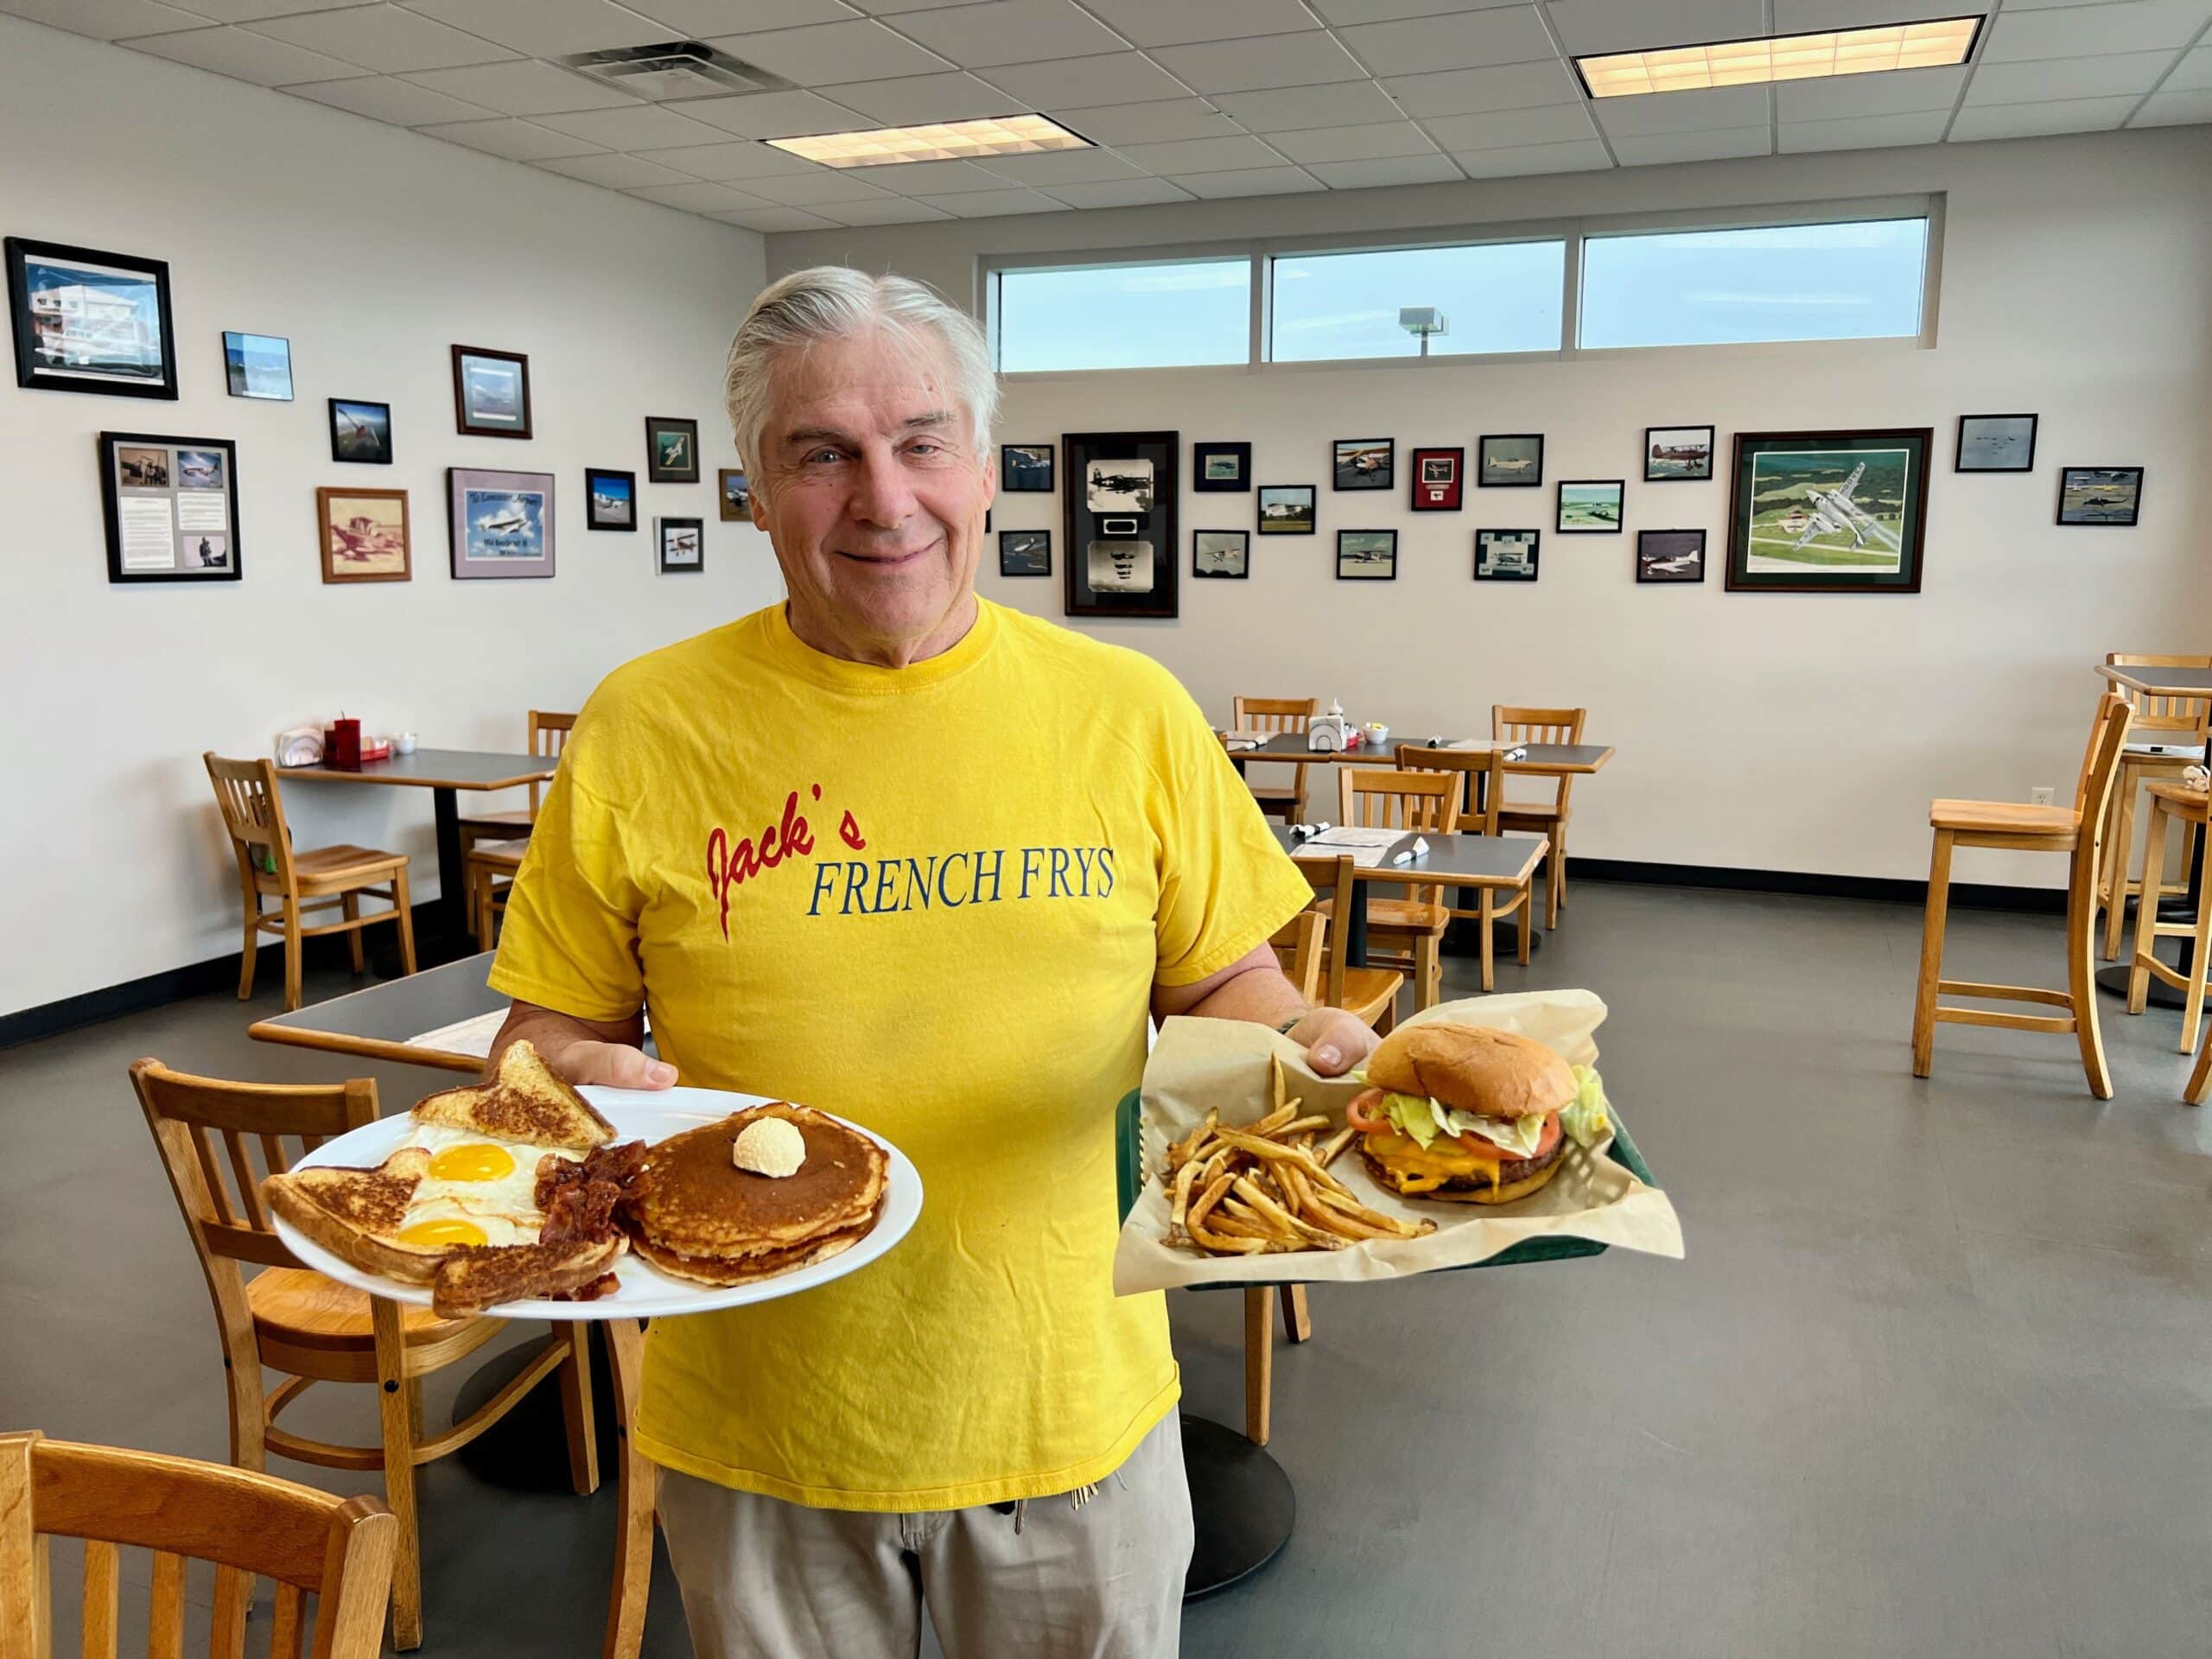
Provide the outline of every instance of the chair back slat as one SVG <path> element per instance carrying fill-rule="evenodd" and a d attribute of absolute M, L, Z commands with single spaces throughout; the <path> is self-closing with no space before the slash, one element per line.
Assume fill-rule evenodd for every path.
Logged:
<path fill-rule="evenodd" d="M 1318 698 L 1271 698 L 1239 696 L 1233 699 L 1233 724 L 1237 729 L 1278 734 L 1306 734 L 1319 709 Z"/>
<path fill-rule="evenodd" d="M 577 719 L 575 713 L 560 713 L 534 709 L 528 710 L 528 737 L 531 753 L 536 757 L 559 760 Z M 543 785 L 534 781 L 528 785 L 529 815 L 534 823 L 538 813 Z"/>
<path fill-rule="evenodd" d="M 249 895 L 255 891 L 257 876 L 272 876 L 288 893 L 296 887 L 290 837 L 284 818 L 276 765 L 271 760 L 238 760 L 225 759 L 209 751 L 202 754 L 237 860 L 244 889 Z"/>
<path fill-rule="evenodd" d="M 224 1565 L 217 1568 L 214 1604 L 210 1625 L 209 1659 L 245 1659 L 246 1624 L 253 1580 L 251 1575 L 232 1566 Z"/>
<path fill-rule="evenodd" d="M 302 1631 L 303 1593 L 296 1586 L 280 1584 L 276 1588 L 271 1620 L 269 1659 L 300 1659 L 300 1645 Z"/>
<path fill-rule="evenodd" d="M 80 1613 L 80 1659 L 118 1659 L 119 1553 L 116 1545 L 105 1540 L 88 1540 L 84 1546 Z"/>
<path fill-rule="evenodd" d="M 1348 825 L 1401 829 L 1409 832 L 1454 833 L 1459 826 L 1461 780 L 1458 774 L 1346 766 L 1339 772 L 1339 819 Z"/>
<path fill-rule="evenodd" d="M 174 1552 L 158 1548 L 153 1551 L 148 1649 L 149 1659 L 182 1659 L 184 1636 L 185 1557 Z"/>
<path fill-rule="evenodd" d="M 1578 744 L 1582 741 L 1586 719 L 1586 708 L 1550 708 L 1514 705 L 1492 705 L 1492 737 L 1520 743 L 1552 744 Z M 1561 776 L 1552 780 L 1551 808 L 1564 815 L 1570 804 L 1572 777 Z"/>
<path fill-rule="evenodd" d="M 1318 899 L 1324 891 L 1332 895 L 1338 918 L 1346 916 L 1348 906 L 1354 902 L 1355 861 L 1350 855 L 1328 856 L 1307 853 L 1293 858 Z M 1342 1007 L 1344 1000 L 1347 968 L 1344 943 L 1349 929 L 1344 925 L 1325 925 L 1320 939 L 1321 961 L 1315 1001 L 1324 1007 Z"/>
<path fill-rule="evenodd" d="M 1398 770 L 1456 773 L 1465 780 L 1458 827 L 1460 832 L 1495 836 L 1498 833 L 1497 818 L 1501 806 L 1503 774 L 1497 750 L 1459 750 L 1404 744 L 1396 747 L 1395 760 Z M 1477 799 L 1484 804 L 1478 812 L 1472 806 Z"/>
<path fill-rule="evenodd" d="M 1308 1003 L 1317 1001 L 1322 964 L 1321 934 L 1326 920 L 1318 911 L 1309 908 L 1300 912 L 1274 933 L 1270 941 L 1283 972 Z"/>

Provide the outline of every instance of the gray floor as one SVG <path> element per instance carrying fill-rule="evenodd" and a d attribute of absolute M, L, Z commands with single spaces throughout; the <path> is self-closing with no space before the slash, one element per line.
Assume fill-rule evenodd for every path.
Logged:
<path fill-rule="evenodd" d="M 2159 1656 L 2212 1651 L 2212 1119 L 2182 1104 L 2177 1015 L 2105 1013 L 2119 1098 L 2090 1100 L 2069 1039 L 1944 1027 L 1932 1081 L 1910 1077 L 1906 1045 L 1919 913 L 1902 906 L 1589 884 L 1528 970 L 1504 968 L 1500 988 L 1589 985 L 1614 1008 L 1599 1036 L 1609 1087 L 1685 1220 L 1689 1257 L 1678 1264 L 1625 1255 L 1313 1294 L 1316 1341 L 1278 1354 L 1274 1450 L 1300 1495 L 1298 1534 L 1263 1577 L 1187 1611 L 1185 1652 L 1208 1659 L 1351 1653 L 1589 1656 Z M 0 1425 L 221 1458 L 225 1421 L 208 1301 L 124 1073 L 142 1052 L 194 1071 L 279 1081 L 334 1075 L 312 1055 L 248 1043 L 246 1009 L 218 995 L 0 1054 Z M 612 1488 L 587 1501 L 565 1492 L 554 1418 L 521 1419 L 426 1475 L 427 1651 L 447 1656 L 596 1653 L 612 1536 Z M 1191 1409 L 1242 1421 L 1237 1299 L 1202 1294 L 1173 1303 Z M 1961 912 L 1951 925 L 1953 975 L 2054 983 L 2059 969 L 2055 918 Z M 679 1607 L 663 1569 L 645 1650 L 686 1652 Z M 339 1390 L 314 1421 L 372 1438 L 368 1396 Z M 429 1072 L 372 1067 L 388 1108 L 435 1085 Z"/>

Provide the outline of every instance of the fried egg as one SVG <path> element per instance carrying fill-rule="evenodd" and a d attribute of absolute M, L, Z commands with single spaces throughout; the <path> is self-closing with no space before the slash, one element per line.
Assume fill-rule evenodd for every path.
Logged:
<path fill-rule="evenodd" d="M 445 1125 L 416 1123 L 407 1142 L 431 1153 L 429 1172 L 419 1184 L 399 1233 L 403 1241 L 422 1245 L 532 1243 L 537 1239 L 543 1218 L 534 1200 L 539 1160 L 549 1155 L 574 1161 L 574 1155 Z"/>
<path fill-rule="evenodd" d="M 425 1200 L 418 1198 L 410 1207 L 397 1236 L 401 1243 L 425 1249 L 448 1249 L 463 1245 L 512 1245 L 535 1243 L 543 1219 L 533 1212 L 526 1220 L 468 1209 L 449 1198 Z"/>

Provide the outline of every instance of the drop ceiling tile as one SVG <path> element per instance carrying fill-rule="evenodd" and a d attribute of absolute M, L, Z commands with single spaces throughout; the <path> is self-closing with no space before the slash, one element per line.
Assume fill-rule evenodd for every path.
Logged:
<path fill-rule="evenodd" d="M 747 192 L 778 204 L 806 207 L 817 204 L 873 200 L 895 192 L 885 190 L 853 175 L 852 172 L 817 167 L 810 174 L 757 178 L 745 181 Z"/>
<path fill-rule="evenodd" d="M 1354 124 L 1402 118 L 1400 108 L 1375 81 L 1360 79 L 1311 86 L 1222 94 L 1212 100 L 1227 115 L 1251 131 L 1265 132 Z"/>
<path fill-rule="evenodd" d="M 758 196 L 717 183 L 690 181 L 679 183 L 635 188 L 625 192 L 642 199 L 684 211 L 700 213 L 737 211 L 772 205 Z"/>
<path fill-rule="evenodd" d="M 2148 93 L 2174 61 L 2171 52 L 2149 52 L 1984 64 L 1978 68 L 1965 97 L 1966 106 Z"/>
<path fill-rule="evenodd" d="M 683 111 L 690 118 L 750 138 L 791 137 L 868 127 L 874 123 L 842 105 L 806 91 L 792 90 L 685 102 Z"/>
<path fill-rule="evenodd" d="M 1960 110 L 1953 123 L 1948 137 L 1955 141 L 1983 140 L 2117 129 L 2141 100 L 2130 97 L 2122 97 L 1985 106 Z"/>
<path fill-rule="evenodd" d="M 1948 112 L 1955 105 L 1968 72 L 1964 67 L 1953 68 L 1929 68 L 1779 83 L 1774 87 L 1778 117 L 1783 122 L 1844 119 L 1935 111 Z"/>
<path fill-rule="evenodd" d="M 617 149 L 676 147 L 713 141 L 713 130 L 663 107 L 634 105 L 631 107 L 548 115 L 541 118 L 541 124 Z"/>
<path fill-rule="evenodd" d="M 970 162 L 961 161 L 929 161 L 845 169 L 845 175 L 858 178 L 881 189 L 904 196 L 931 196 L 983 189 L 1007 189 L 1007 181 Z"/>
<path fill-rule="evenodd" d="M 1189 194 L 1164 179 L 1136 178 L 1051 186 L 1050 194 L 1069 207 L 1078 208 L 1105 208 L 1148 205 L 1191 200 Z"/>
<path fill-rule="evenodd" d="M 786 233 L 804 231 L 841 228 L 836 222 L 792 207 L 773 207 L 708 215 L 719 221 L 766 233 Z"/>
<path fill-rule="evenodd" d="M 128 42 L 133 49 L 266 86 L 340 79 L 359 73 L 355 66 L 238 29 L 226 27 L 160 35 Z"/>
<path fill-rule="evenodd" d="M 1235 136 L 1243 129 L 1214 110 L 1206 99 L 1185 99 L 1077 109 L 1048 108 L 1047 111 L 1054 120 L 1096 143 L 1112 144 Z"/>
<path fill-rule="evenodd" d="M 638 107 L 636 100 L 583 77 L 539 61 L 524 61 L 411 73 L 404 77 L 415 84 L 509 115 L 529 116 L 615 107 Z"/>
<path fill-rule="evenodd" d="M 2161 95 L 2176 92 L 2212 89 L 2212 45 L 2201 45 L 2183 56 L 2159 90 Z"/>
<path fill-rule="evenodd" d="M 1134 52 L 1123 54 L 989 69 L 981 78 L 1018 98 L 1030 110 L 1050 111 L 1171 99 L 1184 97 L 1192 90 L 1155 64 Z"/>
<path fill-rule="evenodd" d="M 1033 190 L 1016 189 L 1000 192 L 963 193 L 931 198 L 912 198 L 959 218 L 995 217 L 1065 210 L 1066 204 Z"/>
<path fill-rule="evenodd" d="M 508 60 L 517 55 L 509 49 L 389 3 L 269 19 L 250 26 L 251 31 L 328 55 L 380 74 L 456 67 Z"/>
<path fill-rule="evenodd" d="M 1764 86 L 1746 86 L 1625 97 L 1597 101 L 1592 106 L 1601 128 L 1611 136 L 1637 136 L 1768 124 L 1771 109 L 1770 87 Z"/>
<path fill-rule="evenodd" d="M 1586 141 L 1503 147 L 1473 151 L 1452 151 L 1452 158 L 1471 178 L 1520 176 L 1611 168 L 1612 162 L 1604 145 L 1593 138 Z"/>
<path fill-rule="evenodd" d="M 2212 123 L 2212 88 L 2177 92 L 2163 92 L 2144 101 L 2143 107 L 2128 124 L 2131 128 Z"/>
<path fill-rule="evenodd" d="M 2009 0 L 2005 9 L 2015 12 L 2051 9 L 2055 7 L 2088 4 L 2114 3 L 2116 0 Z"/>
<path fill-rule="evenodd" d="M 849 226 L 864 226 L 912 223 L 948 219 L 954 216 L 918 201 L 891 196 L 874 201 L 822 204 L 817 211 L 840 224 Z"/>
<path fill-rule="evenodd" d="M 1525 0 L 1311 0 L 1314 9 L 1332 25 L 1353 25 L 1433 16 L 1471 10 L 1493 9 L 1525 3 Z"/>
<path fill-rule="evenodd" d="M 1835 29 L 1883 26 L 1894 23 L 1974 15 L 1991 10 L 1986 0 L 1775 0 L 1775 34 L 1815 32 Z M 2018 10 L 2022 0 L 2007 0 L 2006 10 Z M 2063 0 L 2064 3 L 2077 3 L 2079 0 Z"/>
<path fill-rule="evenodd" d="M 1452 154 L 1507 146 L 1519 147 L 1576 142 L 1594 142 L 1597 134 L 1585 107 L 1579 104 L 1433 118 L 1423 124 L 1433 139 Z"/>
<path fill-rule="evenodd" d="M 1177 178 L 1174 181 L 1201 198 L 1221 199 L 1320 191 L 1325 188 L 1316 179 L 1294 167 L 1207 173 Z"/>
<path fill-rule="evenodd" d="M 1764 35 L 1767 32 L 1763 0 L 1551 0 L 1548 11 L 1568 54 L 1585 54 L 1699 43 Z"/>
<path fill-rule="evenodd" d="M 626 155 L 602 153 L 594 155 L 551 159 L 536 164 L 543 169 L 606 188 L 622 189 L 653 185 L 693 182 L 667 169 Z"/>
<path fill-rule="evenodd" d="M 969 67 L 1073 58 L 1126 50 L 1129 43 L 1068 0 L 988 0 L 980 3 L 923 12 L 906 18 L 899 26 L 903 33 L 952 61 Z"/>
<path fill-rule="evenodd" d="M 2006 10 L 1993 19 L 1979 56 L 1986 63 L 2177 48 L 2190 42 L 2212 15 L 2212 0 L 2121 0 L 2117 3 L 2019 12 Z"/>
<path fill-rule="evenodd" d="M 1056 188 L 1064 184 L 1095 182 L 1139 176 L 1141 169 L 1109 151 L 1094 149 L 994 157 L 978 161 L 976 165 L 1002 179 L 1027 186 Z"/>
<path fill-rule="evenodd" d="M 1312 30 L 1314 16 L 1300 0 L 1087 0 L 1089 9 L 1123 37 L 1141 47 L 1172 45 Z"/>
<path fill-rule="evenodd" d="M 283 89 L 295 95 L 394 125 L 415 126 L 481 118 L 491 111 L 389 76 L 367 76 L 352 79 L 293 86 Z"/>
<path fill-rule="evenodd" d="M 1258 138 L 1249 136 L 1166 143 L 1123 145 L 1117 147 L 1122 156 L 1149 173 L 1161 176 L 1276 167 L 1281 165 L 1282 156 Z"/>
<path fill-rule="evenodd" d="M 667 26 L 671 33 L 696 39 L 742 31 L 761 31 L 849 20 L 861 14 L 841 0 L 639 0 L 628 7 Z"/>
<path fill-rule="evenodd" d="M 912 125 L 1026 112 L 1020 101 L 966 73 L 956 72 L 832 86 L 823 89 L 824 95 L 883 124 Z"/>
<path fill-rule="evenodd" d="M 1767 124 L 1748 128 L 1662 133 L 1646 136 L 1613 138 L 1612 147 L 1617 160 L 1624 166 L 1657 164 L 1766 156 L 1772 152 L 1771 131 Z"/>
<path fill-rule="evenodd" d="M 1534 6 L 1516 6 L 1428 18 L 1357 26 L 1339 30 L 1339 38 L 1376 76 L 1387 76 L 1536 61 L 1557 62 L 1558 54 Z"/>
<path fill-rule="evenodd" d="M 1436 147 L 1410 122 L 1402 121 L 1294 131 L 1273 136 L 1269 143 L 1283 156 L 1298 163 L 1337 162 L 1434 154 Z"/>
<path fill-rule="evenodd" d="M 185 9 L 198 13 L 212 22 L 228 23 L 250 22 L 276 16 L 337 9 L 345 5 L 359 3 L 359 0 L 198 0 Z"/>
<path fill-rule="evenodd" d="M 1464 175 L 1448 156 L 1433 153 L 1311 164 L 1306 168 L 1332 189 L 1360 188 L 1460 181 Z"/>
<path fill-rule="evenodd" d="M 971 0 L 849 0 L 861 11 L 874 16 L 895 16 L 938 9 L 944 6 L 969 3 Z"/>
<path fill-rule="evenodd" d="M 730 142 L 671 148 L 643 149 L 632 152 L 641 158 L 696 179 L 720 182 L 812 171 L 817 164 L 763 143 Z"/>
<path fill-rule="evenodd" d="M 1941 142 L 1951 112 L 1947 109 L 1907 113 L 1782 123 L 1777 129 L 1777 154 L 1925 144 Z"/>
<path fill-rule="evenodd" d="M 470 121 L 418 128 L 425 134 L 486 153 L 521 162 L 533 162 L 590 153 L 597 148 L 575 137 L 518 119 Z"/>
<path fill-rule="evenodd" d="M 148 0 L 3 0 L 0 11 L 93 38 L 110 41 L 206 27 L 210 18 Z"/>
<path fill-rule="evenodd" d="M 1204 93 L 1229 93 L 1357 80 L 1364 78 L 1364 72 L 1333 35 L 1323 31 L 1155 48 L 1150 54 L 1195 90 Z"/>
<path fill-rule="evenodd" d="M 1554 60 L 1393 77 L 1381 83 L 1408 115 L 1418 118 L 1497 111 L 1580 101 L 1582 93 L 1571 72 L 1561 63 Z"/>
<path fill-rule="evenodd" d="M 957 67 L 870 19 L 857 20 L 789 29 L 715 37 L 709 43 L 804 87 L 940 72 Z"/>
<path fill-rule="evenodd" d="M 655 29 L 637 13 L 607 0 L 408 0 L 410 9 L 467 31 L 535 56 L 549 57 L 603 48 L 645 43 L 653 38 Z"/>

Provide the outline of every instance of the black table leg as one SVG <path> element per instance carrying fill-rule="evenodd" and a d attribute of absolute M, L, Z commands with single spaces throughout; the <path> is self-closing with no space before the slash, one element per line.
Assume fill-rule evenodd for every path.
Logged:
<path fill-rule="evenodd" d="M 457 793 L 453 788 L 433 789 L 435 840 L 440 889 L 436 914 L 438 936 L 433 948 L 442 961 L 461 953 L 467 937 L 467 880 L 458 822 Z"/>
<path fill-rule="evenodd" d="M 1185 1580 L 1185 1600 L 1197 1599 L 1236 1584 L 1272 1560 L 1289 1539 L 1295 1522 L 1295 1492 L 1286 1472 L 1265 1449 L 1227 1427 L 1185 1413 L 1180 1424 L 1185 1465 L 1194 1522 L 1194 1548 Z"/>
<path fill-rule="evenodd" d="M 2185 897 L 2181 902 L 2184 913 L 2169 916 L 2162 913 L 2160 919 L 2194 923 L 2202 889 L 2208 842 L 2212 842 L 2212 831 L 2201 829 L 2196 838 L 2196 854 L 2190 863 Z M 2123 962 L 2099 970 L 2094 976 L 2099 988 L 2106 993 L 2126 999 L 2133 955 L 2133 929 L 2123 932 Z M 2184 993 L 2154 977 L 2147 979 L 2146 1007 L 2178 1011 L 2184 1007 Z M 2192 970 L 2195 944 L 2193 934 L 2181 938 L 2177 970 L 2185 976 Z M 2139 899 L 2139 905 L 2148 900 Z"/>
<path fill-rule="evenodd" d="M 1347 967 L 1363 968 L 1368 965 L 1368 884 L 1354 876 L 1349 893 L 1338 893 L 1338 906 L 1346 915 L 1345 953 Z"/>

